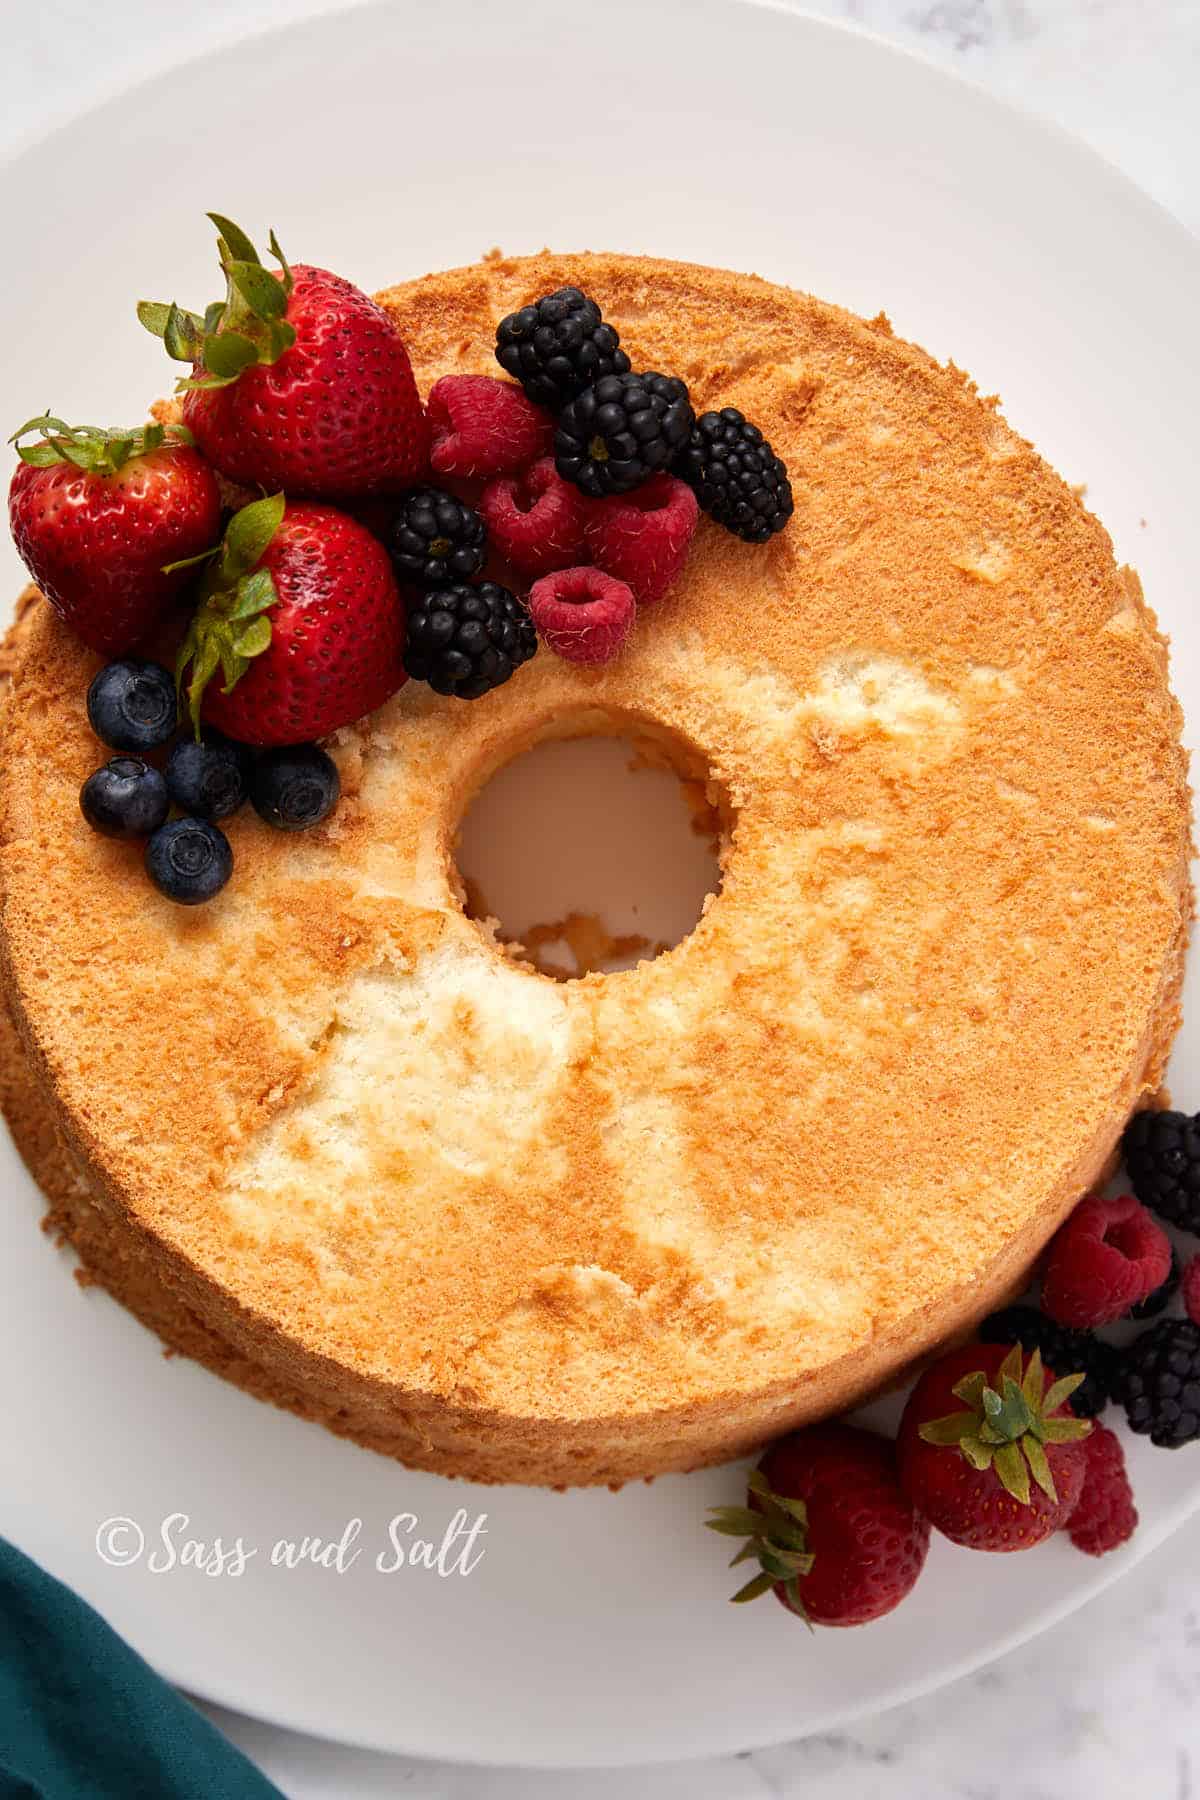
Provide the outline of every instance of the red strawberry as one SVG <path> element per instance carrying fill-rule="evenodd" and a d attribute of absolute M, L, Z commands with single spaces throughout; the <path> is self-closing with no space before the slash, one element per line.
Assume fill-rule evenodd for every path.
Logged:
<path fill-rule="evenodd" d="M 495 476 L 484 489 L 478 505 L 492 545 L 502 558 L 520 574 L 534 578 L 577 563 L 585 550 L 585 526 L 589 503 L 574 485 L 563 480 L 558 474 L 552 457 L 543 457 L 518 476 Z"/>
<path fill-rule="evenodd" d="M 380 707 L 403 683 L 404 611 L 386 550 L 364 526 L 331 507 L 304 502 L 290 503 L 281 494 L 249 504 L 234 516 L 201 588 L 201 601 L 177 661 L 181 678 L 191 668 L 188 690 L 193 724 L 200 714 L 234 740 L 257 746 L 291 745 L 322 737 Z"/>
<path fill-rule="evenodd" d="M 684 565 L 700 511 L 693 489 L 669 474 L 659 473 L 630 494 L 616 495 L 593 503 L 587 513 L 587 538 L 593 560 L 600 568 L 628 583 L 640 605 L 656 602 L 668 591 Z"/>
<path fill-rule="evenodd" d="M 533 584 L 528 601 L 534 624 L 549 648 L 562 658 L 582 664 L 597 665 L 612 660 L 623 648 L 633 627 L 636 610 L 633 594 L 625 583 L 589 565 L 549 573 Z"/>
<path fill-rule="evenodd" d="M 849 1626 L 867 1623 L 891 1611 L 912 1589 L 925 1563 L 931 1527 L 912 1506 L 898 1484 L 893 1443 L 867 1430 L 833 1421 L 799 1431 L 773 1445 L 749 1479 L 748 1506 L 716 1509 L 710 1528 L 748 1540 L 733 1562 L 757 1558 L 761 1571 L 732 1598 L 745 1602 L 773 1588 L 782 1604 L 814 1625 Z"/>
<path fill-rule="evenodd" d="M 1074 1418 L 1067 1401 L 1084 1376 L 1073 1373 L 1047 1387 L 1039 1352 L 1026 1361 L 1021 1347 L 970 1343 L 939 1359 L 922 1374 L 905 1407 L 896 1444 L 900 1481 L 911 1502 L 945 1535 L 969 1548 L 994 1551 L 1019 1551 L 1043 1540 L 1061 1526 L 1074 1510 L 1083 1485 L 1086 1458 L 1081 1441 L 1090 1431 L 1090 1422 Z"/>
<path fill-rule="evenodd" d="M 151 425 L 124 432 L 72 427 L 46 415 L 24 425 L 11 441 L 36 430 L 42 441 L 17 450 L 21 460 L 10 486 L 10 523 L 18 552 L 49 602 L 84 643 L 107 656 L 121 655 L 141 644 L 189 576 L 186 570 L 167 570 L 167 565 L 186 560 L 212 543 L 220 527 L 220 498 L 216 479 L 182 428 Z"/>
<path fill-rule="evenodd" d="M 272 233 L 269 248 L 282 266 L 278 275 L 264 268 L 252 243 L 231 221 L 210 213 L 220 234 L 219 255 L 227 280 L 227 300 L 210 307 L 202 319 L 173 305 L 140 302 L 137 316 L 176 360 L 194 364 L 193 379 L 180 381 L 185 421 L 205 454 L 232 481 L 296 495 L 348 498 L 404 489 L 428 471 L 429 434 L 406 348 L 389 316 L 361 290 L 331 272 L 302 264 L 290 269 Z"/>
<path fill-rule="evenodd" d="M 479 478 L 521 470 L 550 452 L 555 428 L 553 418 L 532 403 L 518 385 L 482 375 L 449 375 L 434 383 L 427 402 L 432 435 L 431 466 L 440 475 Z"/>
<path fill-rule="evenodd" d="M 1164 1231 L 1132 1194 L 1109 1199 L 1093 1196 L 1081 1201 L 1051 1242 L 1042 1283 L 1042 1308 L 1052 1319 L 1073 1328 L 1086 1328 L 1116 1321 L 1151 1295 L 1167 1279 L 1171 1269 L 1171 1247 Z"/>
<path fill-rule="evenodd" d="M 1066 1524 L 1072 1543 L 1084 1553 L 1095 1556 L 1104 1555 L 1129 1539 L 1138 1526 L 1138 1515 L 1120 1441 L 1108 1427 L 1096 1423 L 1084 1447 L 1086 1462 L 1085 1479 L 1080 1499 Z"/>

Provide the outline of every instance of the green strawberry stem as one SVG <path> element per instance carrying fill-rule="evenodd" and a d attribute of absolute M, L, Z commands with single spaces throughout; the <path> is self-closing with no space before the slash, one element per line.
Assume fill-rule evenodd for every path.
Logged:
<path fill-rule="evenodd" d="M 189 665 L 192 673 L 187 686 L 188 708 L 196 738 L 200 742 L 200 710 L 205 687 L 220 667 L 224 680 L 223 693 L 230 693 L 254 659 L 270 648 L 273 627 L 267 614 L 279 599 L 271 573 L 257 566 L 283 521 L 286 503 L 282 493 L 252 502 L 240 509 L 229 522 L 221 545 L 172 569 L 205 560 L 210 565 L 200 588 L 200 600 L 176 660 L 176 685 L 181 692 Z"/>
<path fill-rule="evenodd" d="M 807 1545 L 807 1510 L 803 1502 L 774 1493 L 760 1470 L 755 1469 L 748 1478 L 748 1488 L 758 1498 L 760 1506 L 726 1506 L 711 1509 L 713 1516 L 705 1522 L 710 1530 L 747 1540 L 731 1560 L 730 1567 L 756 1558 L 761 1569 L 731 1597 L 734 1603 L 745 1603 L 781 1585 L 793 1609 L 811 1625 L 799 1593 L 799 1581 L 810 1573 L 815 1560 Z"/>
<path fill-rule="evenodd" d="M 1047 1391 L 1040 1351 L 1035 1350 L 1026 1369 L 1022 1345 L 1014 1345 L 998 1370 L 997 1387 L 989 1387 L 985 1371 L 975 1371 L 958 1382 L 952 1390 L 967 1409 L 920 1425 L 920 1439 L 932 1445 L 957 1449 L 978 1472 L 993 1469 L 1008 1494 L 1025 1506 L 1031 1499 L 1030 1475 L 1049 1499 L 1056 1502 L 1058 1495 L 1045 1445 L 1080 1440 L 1089 1434 L 1092 1422 L 1069 1416 L 1052 1417 L 1086 1378 L 1081 1372 L 1056 1380 Z"/>
<path fill-rule="evenodd" d="M 9 439 L 23 462 L 34 467 L 46 467 L 65 462 L 87 473 L 108 476 L 115 474 L 131 459 L 151 453 L 169 443 L 190 446 L 195 442 L 185 426 L 153 423 L 127 429 L 86 426 L 73 427 L 54 415 L 47 413 L 25 422 Z M 32 445 L 21 445 L 20 439 L 36 431 L 41 441 Z"/>
<path fill-rule="evenodd" d="M 281 267 L 279 279 L 263 266 L 254 244 L 236 224 L 218 213 L 207 214 L 219 232 L 218 249 L 220 265 L 226 277 L 226 298 L 211 304 L 202 317 L 179 307 L 176 303 L 138 302 L 137 316 L 146 329 L 161 339 L 171 358 L 200 367 L 201 372 L 177 381 L 176 391 L 219 388 L 234 383 L 245 369 L 257 364 L 273 364 L 295 341 L 295 330 L 285 317 L 288 299 L 294 285 L 291 269 L 272 229 L 269 235 L 269 251 Z"/>

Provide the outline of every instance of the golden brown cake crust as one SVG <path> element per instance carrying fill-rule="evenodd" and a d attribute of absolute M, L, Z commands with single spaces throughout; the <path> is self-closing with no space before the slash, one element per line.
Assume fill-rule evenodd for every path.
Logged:
<path fill-rule="evenodd" d="M 435 275 L 382 295 L 409 343 L 422 389 L 450 370 L 488 371 L 495 319 L 567 279 L 593 292 L 640 363 L 687 377 L 698 405 L 735 403 L 762 424 L 793 472 L 798 511 L 787 532 L 752 551 L 703 523 L 684 577 L 613 666 L 582 671 L 543 653 L 508 686 L 466 708 L 413 685 L 336 747 L 347 800 L 322 832 L 285 841 L 245 814 L 231 822 L 237 877 L 216 905 L 187 913 L 151 893 L 129 848 L 92 837 L 78 815 L 77 787 L 97 758 L 82 704 L 93 661 L 38 603 L 19 630 L 0 748 L 1 943 L 9 998 L 45 1100 L 83 1172 L 63 1222 L 113 1290 L 172 1338 L 172 1319 L 193 1319 L 234 1377 L 418 1466 L 502 1481 L 608 1481 L 716 1460 L 873 1390 L 1006 1293 L 1108 1155 L 1129 1109 L 1157 1084 L 1174 1027 L 1189 907 L 1187 778 L 1162 641 L 1132 573 L 1116 569 L 1104 529 L 964 378 L 873 324 L 754 278 L 629 257 L 538 257 Z M 702 759 L 734 824 L 719 898 L 682 946 L 633 972 L 558 985 L 506 962 L 459 906 L 449 851 L 467 796 L 518 748 L 550 733 L 631 727 Z"/>

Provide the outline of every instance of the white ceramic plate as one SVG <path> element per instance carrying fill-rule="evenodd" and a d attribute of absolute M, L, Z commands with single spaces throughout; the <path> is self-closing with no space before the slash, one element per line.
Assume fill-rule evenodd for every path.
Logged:
<path fill-rule="evenodd" d="M 441 0 L 354 10 L 254 40 L 176 71 L 62 129 L 0 170 L 4 239 L 21 268 L 0 296 L 4 415 L 14 423 L 49 404 L 77 418 L 126 419 L 166 384 L 167 365 L 132 317 L 138 295 L 205 299 L 213 283 L 206 207 L 229 212 L 260 236 L 273 223 L 291 254 L 338 267 L 366 286 L 471 259 L 489 246 L 620 247 L 759 271 L 870 313 L 886 306 L 898 330 L 970 369 L 1098 509 L 1174 635 L 1177 690 L 1200 720 L 1200 630 L 1194 621 L 1195 445 L 1200 373 L 1192 348 L 1200 293 L 1198 245 L 1139 192 L 1081 146 L 875 41 L 781 10 L 700 0 L 657 6 L 611 0 L 600 10 L 529 0 L 519 8 Z M 200 1694 L 289 1725 L 376 1747 L 486 1762 L 598 1765 L 724 1751 L 828 1728 L 963 1673 L 1076 1606 L 1200 1504 L 1200 1454 L 1133 1454 L 1144 1524 L 1134 1550 L 1096 1566 L 1062 1543 L 1019 1558 L 970 1557 L 940 1542 L 912 1599 L 872 1630 L 809 1637 L 776 1606 L 730 1610 L 720 1545 L 699 1527 L 706 1506 L 738 1491 L 732 1468 L 610 1493 L 479 1489 L 410 1473 L 249 1399 L 185 1362 L 164 1360 L 142 1329 L 102 1296 L 81 1292 L 36 1229 L 38 1196 L 6 1147 L 0 1225 L 0 1363 L 7 1375 L 0 1457 L 0 1528 L 85 1593 L 159 1668 Z M 260 1546 L 242 1578 L 104 1564 L 94 1549 L 98 1524 L 115 1515 L 135 1519 L 149 1535 L 172 1511 L 189 1514 L 191 1535 Z M 458 1507 L 488 1512 L 486 1555 L 470 1578 L 373 1569 L 391 1515 L 412 1511 L 435 1537 Z M 368 1551 L 347 1573 L 267 1565 L 275 1539 L 338 1535 L 357 1516 Z M 1194 994 L 1178 1066 L 1193 1067 L 1200 1013 Z M 6 545 L 0 589 L 15 591 L 20 572 Z"/>

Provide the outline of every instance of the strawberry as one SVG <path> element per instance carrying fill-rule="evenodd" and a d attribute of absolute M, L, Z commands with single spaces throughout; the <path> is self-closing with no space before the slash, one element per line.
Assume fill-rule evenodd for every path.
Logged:
<path fill-rule="evenodd" d="M 405 346 L 387 313 L 359 289 L 330 271 L 306 265 L 289 266 L 272 232 L 269 249 L 282 266 L 278 275 L 262 266 L 254 245 L 232 221 L 210 213 L 219 233 L 219 258 L 227 283 L 227 298 L 209 307 L 203 318 L 172 305 L 140 302 L 137 316 L 177 360 L 193 364 L 193 377 L 180 380 L 184 419 L 205 455 L 232 481 L 301 496 L 346 499 L 406 488 L 427 473 L 430 436 Z"/>
<path fill-rule="evenodd" d="M 1048 1387 L 1038 1350 L 1026 1361 L 1022 1347 L 971 1343 L 948 1353 L 924 1371 L 906 1404 L 896 1444 L 900 1481 L 911 1502 L 947 1537 L 970 1548 L 993 1551 L 1020 1551 L 1048 1537 L 1070 1517 L 1082 1490 L 1086 1461 L 1082 1441 L 1092 1424 L 1073 1415 L 1067 1401 L 1085 1377 L 1072 1373 Z"/>
<path fill-rule="evenodd" d="M 813 1625 L 846 1626 L 865 1624 L 893 1610 L 914 1586 L 927 1556 L 931 1528 L 904 1495 L 897 1478 L 893 1444 L 876 1434 L 844 1423 L 833 1422 L 804 1429 L 775 1443 L 749 1478 L 748 1505 L 714 1509 L 710 1529 L 748 1539 L 733 1561 L 757 1559 L 761 1571 L 732 1597 L 742 1603 L 772 1589 L 783 1604 Z"/>
<path fill-rule="evenodd" d="M 386 550 L 364 526 L 333 508 L 274 496 L 245 505 L 231 520 L 222 545 L 208 553 L 209 567 L 200 590 L 200 602 L 177 660 L 177 677 L 181 683 L 190 667 L 187 698 L 198 737 L 200 714 L 233 740 L 257 746 L 291 745 L 322 737 L 376 709 L 403 684 L 404 609 Z M 211 680 L 220 667 L 224 683 Z"/>
<path fill-rule="evenodd" d="M 192 445 L 190 434 L 178 426 L 149 425 L 126 431 L 74 428 L 49 415 L 30 420 L 12 437 L 21 459 L 10 486 L 10 523 L 18 552 L 51 605 L 84 643 L 109 657 L 124 654 L 143 642 L 188 577 L 185 571 L 167 566 L 187 560 L 215 538 L 220 526 L 220 496 L 214 474 Z M 41 434 L 38 443 L 21 447 L 18 440 L 33 431 Z"/>

